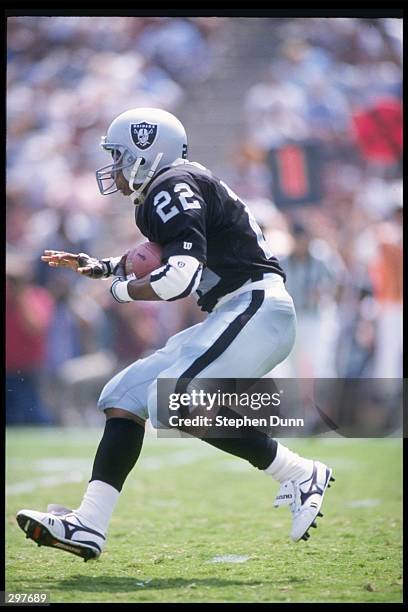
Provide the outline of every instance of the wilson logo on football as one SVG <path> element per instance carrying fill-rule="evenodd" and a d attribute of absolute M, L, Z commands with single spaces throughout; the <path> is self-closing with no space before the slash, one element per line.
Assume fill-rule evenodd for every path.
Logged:
<path fill-rule="evenodd" d="M 146 122 L 143 122 L 130 125 L 132 139 L 135 145 L 140 149 L 144 150 L 151 146 L 156 138 L 158 125 Z"/>

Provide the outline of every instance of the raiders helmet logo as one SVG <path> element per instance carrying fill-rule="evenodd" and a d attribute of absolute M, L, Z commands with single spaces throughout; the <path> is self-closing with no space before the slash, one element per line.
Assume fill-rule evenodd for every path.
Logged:
<path fill-rule="evenodd" d="M 132 139 L 135 145 L 139 148 L 144 150 L 151 146 L 156 138 L 157 132 L 157 124 L 153 124 L 145 122 L 130 125 Z"/>

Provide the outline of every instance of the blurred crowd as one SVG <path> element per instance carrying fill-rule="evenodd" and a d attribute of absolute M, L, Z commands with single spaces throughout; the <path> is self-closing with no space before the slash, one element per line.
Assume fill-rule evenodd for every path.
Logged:
<path fill-rule="evenodd" d="M 213 47 L 235 18 L 10 17 L 7 26 L 7 169 L 6 406 L 8 423 L 67 423 L 94 419 L 96 398 L 104 383 L 121 368 L 161 347 L 170 335 L 204 318 L 191 297 L 176 303 L 150 302 L 120 305 L 109 296 L 109 281 L 91 281 L 67 271 L 54 271 L 39 260 L 44 248 L 90 253 L 96 257 L 118 256 L 143 238 L 128 217 L 134 213 L 117 194 L 103 198 L 98 192 L 94 172 L 107 161 L 97 145 L 113 117 L 128 108 L 155 105 L 180 115 L 192 87 L 210 81 L 218 66 Z M 287 287 L 294 299 L 299 321 L 295 349 L 272 375 L 305 378 L 398 378 L 402 377 L 402 22 L 397 19 L 309 19 L 272 19 L 257 82 L 243 95 L 239 131 L 244 124 L 245 137 L 226 159 L 224 180 L 249 204 L 288 275 Z M 312 142 L 320 147 L 322 194 L 318 202 L 284 206 L 275 200 L 269 153 L 291 143 L 303 145 Z"/>

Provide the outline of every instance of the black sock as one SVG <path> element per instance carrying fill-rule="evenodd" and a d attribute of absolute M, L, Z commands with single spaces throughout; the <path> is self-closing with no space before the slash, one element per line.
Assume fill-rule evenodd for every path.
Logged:
<path fill-rule="evenodd" d="M 272 463 L 276 456 L 277 448 L 277 442 L 266 434 L 251 426 L 247 427 L 241 427 L 233 430 L 235 437 L 231 437 L 231 428 L 225 428 L 225 437 L 222 436 L 222 428 L 220 432 L 222 437 L 213 437 L 202 438 L 203 441 L 228 453 L 239 457 L 245 459 L 260 470 L 264 470 Z M 230 418 L 236 418 L 238 415 L 230 409 L 224 407 L 217 413 Z"/>
<path fill-rule="evenodd" d="M 139 456 L 142 447 L 145 429 L 130 418 L 111 418 L 106 421 L 104 433 L 97 450 L 93 466 L 92 475 L 90 481 L 99 480 L 109 484 L 120 492 L 124 483 L 126 478 L 134 466 Z"/>

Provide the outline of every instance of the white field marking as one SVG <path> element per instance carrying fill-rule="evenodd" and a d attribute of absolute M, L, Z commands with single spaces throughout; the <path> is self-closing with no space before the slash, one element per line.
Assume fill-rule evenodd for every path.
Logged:
<path fill-rule="evenodd" d="M 254 468 L 250 463 L 243 460 L 239 461 L 225 461 L 221 459 L 212 465 L 211 467 L 213 471 L 220 472 L 235 472 L 239 473 L 246 472 L 253 472 Z"/>
<path fill-rule="evenodd" d="M 84 481 L 87 473 L 89 475 L 91 466 L 89 461 L 81 459 L 72 459 L 49 458 L 49 459 L 36 461 L 32 465 L 33 469 L 39 471 L 54 471 L 49 476 L 38 478 L 34 478 L 30 480 L 12 484 L 6 487 L 6 495 L 16 495 L 22 493 L 32 492 L 41 488 L 47 488 L 61 485 L 65 483 L 76 483 Z M 148 471 L 156 471 L 168 467 L 176 467 L 191 464 L 201 459 L 209 454 L 204 450 L 198 448 L 193 450 L 184 450 L 158 457 L 145 458 L 140 461 L 140 468 Z M 11 460 L 14 464 L 18 464 L 22 460 L 18 459 Z M 86 471 L 79 471 L 79 466 L 84 467 Z"/>
<path fill-rule="evenodd" d="M 342 457 L 338 457 L 326 459 L 318 457 L 314 459 L 318 459 L 330 467 L 335 469 L 348 470 L 355 470 L 360 465 L 360 461 L 353 460 Z"/>
<path fill-rule="evenodd" d="M 250 557 L 248 556 L 244 556 L 231 554 L 227 554 L 227 555 L 216 556 L 214 557 L 210 560 L 205 563 L 244 563 L 250 559 Z"/>
<path fill-rule="evenodd" d="M 144 581 L 140 581 L 136 582 L 136 585 L 139 586 L 143 587 L 150 583 L 154 579 L 150 578 Z"/>
<path fill-rule="evenodd" d="M 155 471 L 167 467 L 175 467 L 194 463 L 205 457 L 208 457 L 208 453 L 205 449 L 201 449 L 199 447 L 193 450 L 187 449 L 164 455 L 161 457 L 147 457 L 140 460 L 140 467 L 148 471 Z"/>
<path fill-rule="evenodd" d="M 180 505 L 178 501 L 172 500 L 162 500 L 158 499 L 151 502 L 150 502 L 153 506 L 161 508 L 166 508 L 177 507 Z"/>
<path fill-rule="evenodd" d="M 396 432 L 396 435 L 387 437 L 377 438 L 346 438 L 341 436 L 337 437 L 316 437 L 315 439 L 321 443 L 327 445 L 338 444 L 342 444 L 347 445 L 347 444 L 360 446 L 363 444 L 369 444 L 367 445 L 377 444 L 378 442 L 385 443 L 395 444 L 397 443 L 402 444 L 401 440 L 402 438 Z"/>
<path fill-rule="evenodd" d="M 57 486 L 68 483 L 78 483 L 84 481 L 86 477 L 85 473 L 74 471 L 62 476 L 60 473 L 49 476 L 13 484 L 6 486 L 6 495 L 8 496 L 31 492 L 35 490 Z"/>
<path fill-rule="evenodd" d="M 58 457 L 54 458 L 51 458 L 35 460 L 30 463 L 30 469 L 36 472 L 50 472 L 55 474 L 60 471 L 71 470 L 76 469 L 80 471 L 90 469 L 92 466 L 92 460 L 68 458 L 62 458 Z M 22 467 L 27 468 L 27 460 L 19 458 L 11 458 L 7 463 L 14 467 Z"/>
<path fill-rule="evenodd" d="M 37 431 L 24 429 L 20 431 L 15 431 L 11 432 L 11 428 L 6 431 L 6 443 L 10 444 L 12 443 L 7 441 L 7 437 L 14 442 L 20 440 L 22 436 L 35 440 L 36 444 L 43 443 L 44 445 L 57 446 L 64 444 L 68 441 L 70 445 L 95 443 L 101 438 L 103 431 L 103 427 L 104 423 L 102 423 L 100 428 L 96 427 L 62 427 L 42 428 Z"/>
<path fill-rule="evenodd" d="M 361 500 L 354 500 L 345 504 L 347 506 L 345 507 L 356 508 L 365 508 L 374 507 L 378 505 L 382 502 L 378 499 L 363 499 Z"/>

